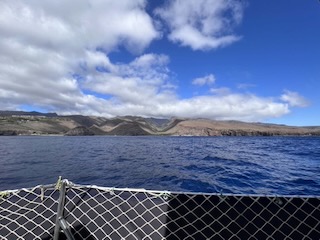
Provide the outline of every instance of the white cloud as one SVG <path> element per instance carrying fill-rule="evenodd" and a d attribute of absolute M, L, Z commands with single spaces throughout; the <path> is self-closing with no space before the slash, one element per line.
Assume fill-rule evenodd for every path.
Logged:
<path fill-rule="evenodd" d="M 131 1 L 93 0 L 79 0 L 76 5 L 72 0 L 62 1 L 48 1 L 32 0 L 28 1 L 16 0 L 11 1 L 3 1 L 0 4 L 1 9 L 0 26 L 2 34 L 14 38 L 19 34 L 19 40 L 28 44 L 33 44 L 46 49 L 50 48 L 56 50 L 70 51 L 81 50 L 84 48 L 94 48 L 98 46 L 109 50 L 121 43 L 133 51 L 141 50 L 145 47 L 155 38 L 160 34 L 155 31 L 151 19 L 144 10 L 146 3 L 144 0 Z"/>
<path fill-rule="evenodd" d="M 146 1 L 142 0 L 133 1 L 129 0 L 116 1 L 110 0 L 78 0 L 76 4 L 70 0 L 63 1 L 29 0 L 0 1 L 0 109 L 18 109 L 25 105 L 57 112 L 61 114 L 78 114 L 112 116 L 123 115 L 133 115 L 163 117 L 179 116 L 184 117 L 204 117 L 220 119 L 257 120 L 280 116 L 289 112 L 289 106 L 301 106 L 302 101 L 296 93 L 286 92 L 278 102 L 275 98 L 262 98 L 254 95 L 236 94 L 225 88 L 211 89 L 212 95 L 198 96 L 190 98 L 179 98 L 178 87 L 170 81 L 169 56 L 161 54 L 144 54 L 140 52 L 161 35 L 153 25 L 151 17 L 145 11 Z M 242 15 L 242 7 L 233 1 L 194 1 L 186 0 L 180 9 L 173 9 L 178 2 L 177 0 L 168 5 L 168 17 L 172 17 L 172 27 L 171 38 L 180 31 L 191 31 L 190 40 L 183 42 L 183 36 L 176 37 L 180 42 L 196 49 L 214 48 L 222 46 L 233 41 L 238 37 L 229 32 L 231 26 L 240 22 Z M 116 63 L 109 58 L 111 52 L 121 47 L 125 47 L 131 52 L 140 53 L 133 61 Z M 215 79 L 213 74 L 193 80 L 195 85 L 213 84 Z M 223 14 L 227 12 L 231 17 L 230 21 Z M 172 13 L 181 13 L 181 15 L 171 16 Z M 202 7 L 204 16 L 199 15 Z M 158 9 L 159 14 L 164 17 L 163 13 Z M 190 19 L 196 20 L 189 23 Z"/>
<path fill-rule="evenodd" d="M 112 115 L 134 115 L 160 117 L 169 117 L 173 116 L 186 117 L 204 117 L 218 119 L 222 120 L 231 119 L 247 121 L 260 121 L 269 118 L 278 117 L 283 115 L 289 113 L 288 103 L 274 101 L 274 98 L 263 98 L 250 94 L 238 94 L 234 93 L 228 88 L 213 88 L 209 91 L 215 95 L 198 96 L 186 99 L 180 99 L 173 88 L 163 88 L 169 77 L 170 73 L 167 67 L 169 60 L 167 55 L 146 54 L 138 57 L 128 64 L 114 64 L 110 67 L 111 71 L 107 71 L 102 73 L 89 75 L 82 86 L 95 92 L 112 96 L 110 100 L 105 100 L 108 107 L 106 111 Z M 197 84 L 204 84 L 213 83 L 214 79 L 213 75 L 209 75 L 194 82 Z M 109 59 L 105 61 L 109 63 Z"/>
<path fill-rule="evenodd" d="M 32 0 L 28 1 L 16 0 L 0 1 L 0 102 L 7 104 L 1 108 L 17 108 L 21 105 L 36 105 L 62 113 L 71 111 L 84 113 L 93 112 L 105 112 L 105 108 L 100 106 L 106 102 L 94 96 L 84 94 L 78 82 L 73 78 L 73 74 L 78 74 L 84 67 L 93 72 L 97 65 L 102 65 L 107 69 L 113 66 L 104 55 L 95 51 L 98 47 L 108 53 L 119 46 L 124 46 L 130 51 L 138 53 L 149 45 L 151 41 L 159 37 L 159 33 L 155 30 L 151 18 L 145 11 L 146 1 L 142 0 L 132 1 L 92 0 L 80 0 L 76 2 L 70 0 L 64 1 L 48 1 Z M 85 65 L 81 60 L 85 59 Z"/>
<path fill-rule="evenodd" d="M 309 102 L 302 96 L 296 92 L 292 92 L 292 91 L 285 90 L 284 92 L 285 93 L 281 95 L 281 100 L 288 103 L 290 106 L 295 107 L 305 107 L 309 105 Z"/>
<path fill-rule="evenodd" d="M 218 88 L 212 88 L 210 89 L 210 93 L 218 95 L 227 95 L 231 93 L 231 90 L 229 88 L 225 87 L 222 87 Z"/>
<path fill-rule="evenodd" d="M 227 120 L 258 121 L 268 118 L 278 117 L 289 112 L 288 106 L 285 104 L 275 102 L 269 99 L 265 99 L 252 95 L 230 94 L 222 97 L 220 96 L 201 96 L 188 99 L 178 100 L 180 99 L 174 99 L 170 101 L 158 102 L 151 106 L 145 105 L 140 110 L 136 107 L 130 108 L 130 114 L 134 115 L 137 111 L 148 116 L 163 116 L 161 117 L 175 116 L 197 118 L 197 117 L 223 120 Z M 128 107 L 125 108 L 128 112 Z"/>
<path fill-rule="evenodd" d="M 234 27 L 241 22 L 244 6 L 240 1 L 228 0 L 174 0 L 168 2 L 166 6 L 156 9 L 155 13 L 161 17 L 168 26 L 170 31 L 169 38 L 171 41 L 179 43 L 183 46 L 188 46 L 195 50 L 200 50 L 213 49 L 231 44 L 240 39 L 240 37 L 233 34 L 232 31 Z"/>
<path fill-rule="evenodd" d="M 288 105 L 276 102 L 271 99 L 258 97 L 254 95 L 241 94 L 229 93 L 230 94 L 215 96 L 206 96 L 194 97 L 194 98 L 181 101 L 175 105 L 174 105 L 179 112 L 180 109 L 180 115 L 187 117 L 204 117 L 217 119 L 222 120 L 227 120 L 234 119 L 232 120 L 253 121 L 260 121 L 260 120 L 272 117 L 278 117 L 283 115 L 289 113 Z"/>
<path fill-rule="evenodd" d="M 210 74 L 203 77 L 197 78 L 196 78 L 192 80 L 192 84 L 195 85 L 201 86 L 206 85 L 210 85 L 214 83 L 215 81 L 216 80 L 214 75 L 212 74 Z"/>
<path fill-rule="evenodd" d="M 169 71 L 167 67 L 169 59 L 166 55 L 146 54 L 138 57 L 128 64 L 111 64 L 108 69 L 108 71 L 98 72 L 92 73 L 87 75 L 83 85 L 84 88 L 89 89 L 98 93 L 112 95 L 114 99 L 124 104 L 128 103 L 140 105 L 148 105 L 153 104 L 158 101 L 170 100 L 172 96 L 167 94 L 172 92 L 166 83 L 168 78 Z M 110 63 L 109 60 L 104 61 Z"/>

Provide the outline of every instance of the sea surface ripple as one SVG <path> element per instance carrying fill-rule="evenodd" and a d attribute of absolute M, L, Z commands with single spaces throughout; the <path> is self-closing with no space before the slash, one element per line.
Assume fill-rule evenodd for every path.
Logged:
<path fill-rule="evenodd" d="M 222 193 L 296 195 L 315 195 L 320 196 L 320 138 L 316 137 L 118 137 L 103 136 L 75 137 L 20 136 L 16 137 L 0 137 L 0 190 L 15 189 L 53 183 L 61 176 L 79 184 L 92 184 L 111 187 L 125 187 L 172 191 Z"/>

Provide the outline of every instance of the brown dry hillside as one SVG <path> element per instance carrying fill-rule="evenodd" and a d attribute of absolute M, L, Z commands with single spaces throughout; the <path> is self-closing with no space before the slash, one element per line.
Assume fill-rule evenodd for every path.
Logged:
<path fill-rule="evenodd" d="M 219 121 L 204 119 L 181 119 L 177 118 L 167 119 L 145 118 L 132 116 L 128 116 L 112 118 L 76 115 L 68 116 L 59 116 L 53 113 L 49 114 L 44 114 L 32 112 L 29 116 L 27 112 L 8 112 L 0 111 L 0 135 L 44 135 L 49 134 L 72 135 L 130 135 L 134 136 L 141 135 L 163 135 L 186 136 L 267 136 L 290 135 L 320 136 L 320 126 L 310 127 L 298 127 L 272 124 L 258 123 L 251 123 L 235 121 Z"/>
<path fill-rule="evenodd" d="M 272 124 L 256 123 L 249 123 L 237 121 L 219 121 L 204 119 L 188 119 L 180 122 L 176 125 L 165 132 L 165 134 L 172 135 L 179 135 L 202 136 L 266 136 L 289 135 L 320 135 L 320 127 L 297 127 L 281 125 Z"/>

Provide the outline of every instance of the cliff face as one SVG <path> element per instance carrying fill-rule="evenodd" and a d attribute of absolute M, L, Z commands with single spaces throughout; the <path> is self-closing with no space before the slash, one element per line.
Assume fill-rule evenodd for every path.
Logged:
<path fill-rule="evenodd" d="M 250 123 L 235 121 L 218 121 L 203 119 L 188 119 L 180 122 L 165 132 L 170 135 L 195 136 L 282 136 L 295 135 L 300 136 L 304 135 L 320 136 L 320 127 L 294 127 L 282 125 L 269 124 L 255 123 Z"/>
<path fill-rule="evenodd" d="M 21 115 L 10 115 L 0 114 L 0 135 L 26 135 L 49 134 L 54 134 L 78 136 L 91 135 L 128 135 L 132 136 L 143 135 L 163 135 L 186 136 L 277 136 L 281 135 L 320 136 L 320 127 L 297 127 L 273 124 L 255 123 L 250 123 L 235 121 L 219 121 L 204 119 L 180 119 L 176 118 L 170 119 L 162 119 L 146 118 L 130 116 L 111 118 L 96 117 L 76 115 L 68 116 L 58 116 L 53 113 L 49 115 L 42 115 L 39 113 L 30 115 L 19 112 Z"/>
<path fill-rule="evenodd" d="M 65 135 L 70 136 L 90 136 L 95 135 L 93 131 L 92 131 L 86 127 L 82 126 L 78 126 L 80 127 L 77 127 L 68 131 Z"/>
<path fill-rule="evenodd" d="M 4 130 L 0 131 L 0 136 L 15 136 L 19 134 L 15 131 L 13 130 L 12 130 Z"/>
<path fill-rule="evenodd" d="M 111 135 L 115 135 L 132 136 L 137 136 L 150 135 L 150 133 L 143 129 L 143 127 L 139 125 L 139 123 L 134 122 L 130 122 L 128 123 L 124 123 L 117 126 L 107 134 Z"/>

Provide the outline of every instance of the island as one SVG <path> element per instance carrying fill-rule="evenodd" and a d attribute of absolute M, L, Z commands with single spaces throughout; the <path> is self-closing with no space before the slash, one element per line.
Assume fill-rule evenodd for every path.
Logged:
<path fill-rule="evenodd" d="M 320 136 L 320 126 L 289 126 L 285 125 L 255 122 L 227 121 L 222 121 L 207 119 L 199 119 L 179 118 L 173 117 L 169 119 L 147 118 L 136 116 L 122 116 L 111 118 L 96 116 L 70 115 L 64 116 L 53 113 L 26 112 L 20 111 L 0 111 L 0 136 L 31 135 L 56 135 L 79 136 L 105 135 L 120 136 L 144 136 L 148 135 L 161 136 Z"/>

